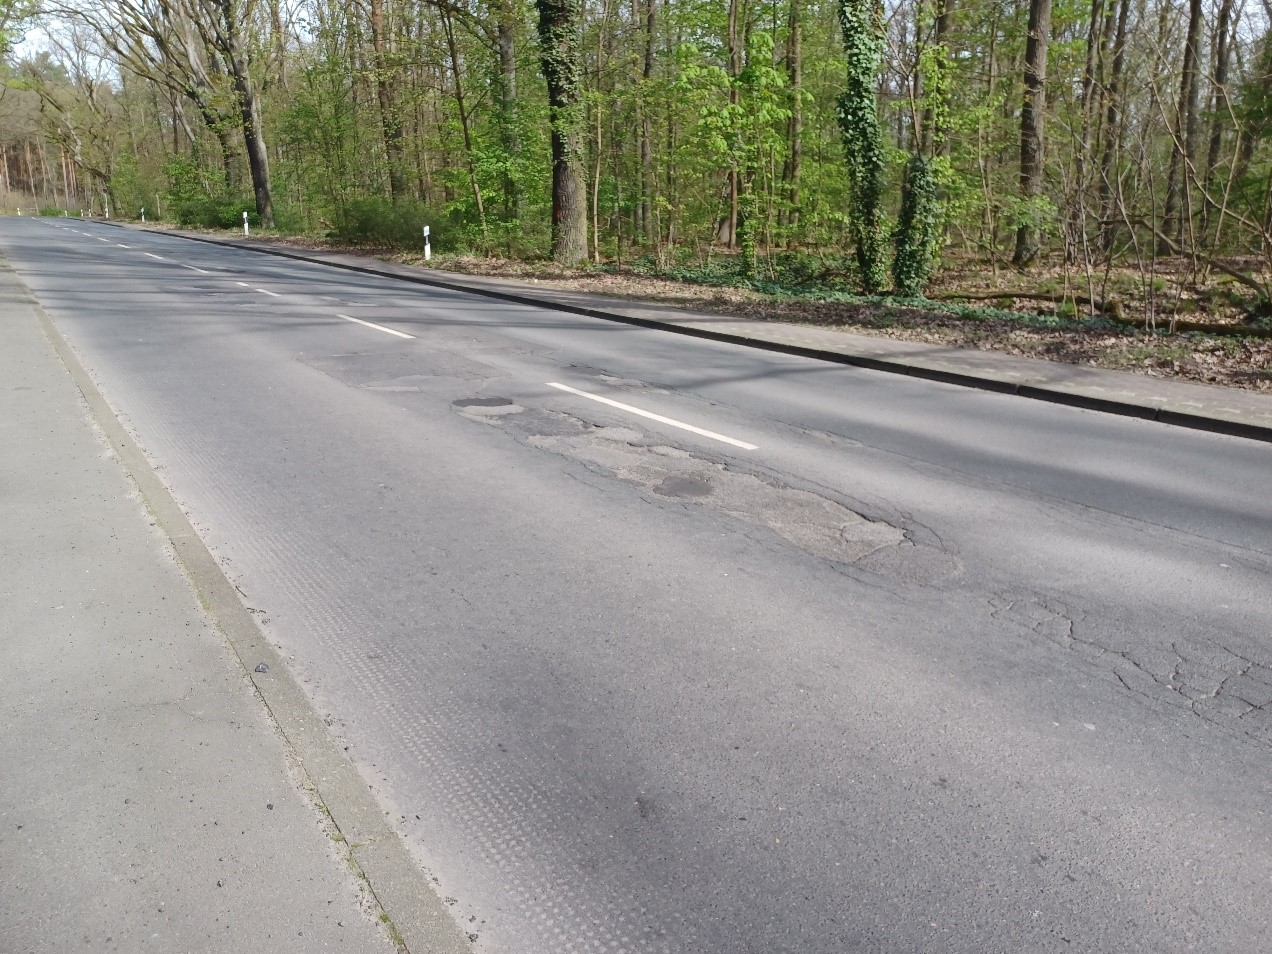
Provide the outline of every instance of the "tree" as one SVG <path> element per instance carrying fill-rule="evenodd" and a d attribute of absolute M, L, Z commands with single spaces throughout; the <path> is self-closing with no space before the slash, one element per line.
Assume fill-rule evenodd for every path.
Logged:
<path fill-rule="evenodd" d="M 1018 267 L 1026 266 L 1034 260 L 1039 252 L 1038 201 L 1043 192 L 1045 115 L 1046 99 L 1045 91 L 1049 40 L 1051 31 L 1052 0 L 1030 0 L 1024 71 L 1024 92 L 1021 110 L 1019 180 L 1023 206 L 1012 262 Z"/>
<path fill-rule="evenodd" d="M 844 45 L 847 73 L 845 88 L 839 99 L 839 119 L 847 162 L 851 200 L 850 219 L 862 291 L 868 294 L 878 294 L 886 284 L 886 231 L 883 206 L 884 159 L 876 93 L 884 46 L 881 7 L 873 0 L 839 0 L 838 10 Z"/>
<path fill-rule="evenodd" d="M 547 86 L 550 115 L 550 141 L 552 168 L 552 254 L 555 261 L 565 265 L 578 265 L 587 258 L 587 208 L 582 167 L 583 141 L 582 73 L 580 60 L 582 0 L 536 0 L 542 67 Z"/>

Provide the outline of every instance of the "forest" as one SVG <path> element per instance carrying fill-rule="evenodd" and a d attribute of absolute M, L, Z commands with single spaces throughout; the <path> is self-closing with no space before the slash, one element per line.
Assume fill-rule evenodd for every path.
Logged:
<path fill-rule="evenodd" d="M 9 1 L 0 125 L 0 189 L 6 209 L 169 221 L 185 227 L 237 228 L 245 211 L 258 230 L 403 249 L 418 247 L 426 223 L 437 251 L 483 258 L 645 269 L 664 276 L 721 275 L 798 290 L 812 286 L 907 301 L 923 296 L 1153 326 L 1233 324 L 1251 335 L 1265 334 L 1272 285 L 1272 4 L 1267 0 L 508 0 L 41 0 L 31 8 Z"/>

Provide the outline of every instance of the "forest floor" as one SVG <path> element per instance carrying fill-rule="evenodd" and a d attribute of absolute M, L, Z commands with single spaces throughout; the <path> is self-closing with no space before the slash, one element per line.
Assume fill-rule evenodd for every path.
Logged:
<path fill-rule="evenodd" d="M 679 305 L 689 310 L 803 324 L 912 341 L 1003 352 L 1016 355 L 1272 393 L 1272 327 L 1251 321 L 1222 277 L 1203 286 L 1182 279 L 1185 263 L 1160 262 L 1151 281 L 1129 270 L 1091 277 L 1042 268 L 1023 273 L 1008 269 L 991 270 L 978 262 L 955 263 L 945 268 L 928 290 L 931 301 L 903 301 L 885 298 L 866 299 L 848 292 L 832 277 L 781 286 L 768 282 L 737 284 L 717 271 L 694 281 L 691 270 L 679 270 L 673 277 L 650 270 L 602 266 L 566 270 L 550 262 L 446 254 L 433 256 L 430 266 L 459 273 L 517 279 L 556 288 Z M 257 236 L 279 244 L 367 256 L 403 264 L 424 265 L 420 252 L 290 236 Z M 1101 301 L 1118 319 L 1086 316 L 1085 297 Z M 1207 330 L 1178 330 L 1189 322 L 1205 325 Z M 956 300 L 966 294 L 975 301 Z"/>

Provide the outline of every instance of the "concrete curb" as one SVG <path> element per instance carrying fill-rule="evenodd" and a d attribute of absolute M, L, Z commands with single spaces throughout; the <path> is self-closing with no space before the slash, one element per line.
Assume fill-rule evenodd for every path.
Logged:
<path fill-rule="evenodd" d="M 118 224 L 146 232 L 316 264 L 519 304 L 705 339 L 977 389 L 1170 425 L 1272 443 L 1272 426 L 1268 426 L 1077 393 L 1041 385 L 1013 383 L 971 373 L 953 372 L 904 362 L 809 347 L 627 315 L 495 289 L 484 288 L 426 275 L 404 275 L 385 268 L 328 260 L 294 250 L 253 245 L 171 231 Z"/>
<path fill-rule="evenodd" d="M 89 406 L 92 415 L 140 491 L 159 527 L 166 533 L 204 609 L 230 645 L 276 725 L 302 779 L 345 840 L 350 862 L 364 879 L 387 919 L 391 938 L 408 954 L 468 954 L 472 948 L 422 870 L 416 865 L 399 835 L 394 831 L 363 779 L 312 707 L 280 655 L 262 633 L 220 567 L 53 322 L 23 283 L 43 330 Z M 255 672 L 259 663 L 267 664 L 268 672 Z"/>

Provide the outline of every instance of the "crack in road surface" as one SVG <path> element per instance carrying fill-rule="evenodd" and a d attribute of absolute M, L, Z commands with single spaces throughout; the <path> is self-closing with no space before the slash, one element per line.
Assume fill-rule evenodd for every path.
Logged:
<path fill-rule="evenodd" d="M 1219 644 L 1203 645 L 1181 639 L 1142 648 L 1120 648 L 1080 634 L 1076 625 L 1083 622 L 1083 615 L 1056 598 L 1042 597 L 1012 598 L 1000 595 L 990 598 L 991 618 L 1010 623 L 1060 648 L 1073 652 L 1096 666 L 1109 669 L 1123 689 L 1148 702 L 1187 711 L 1201 719 L 1264 744 L 1272 744 L 1272 653 L 1261 662 Z"/>

